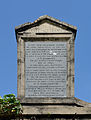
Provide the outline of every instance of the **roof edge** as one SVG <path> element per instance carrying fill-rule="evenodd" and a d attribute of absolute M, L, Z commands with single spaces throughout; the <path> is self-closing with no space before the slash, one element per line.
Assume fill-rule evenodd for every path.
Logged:
<path fill-rule="evenodd" d="M 47 15 L 43 15 L 45 16 L 40 16 L 38 19 L 31 23 L 32 22 L 28 22 L 15 27 L 15 31 L 19 31 L 18 30 L 23 28 L 27 26 L 27 27 L 32 25 L 36 23 L 45 19 L 47 19 L 60 24 L 61 25 L 63 25 L 72 29 L 76 31 L 77 31 L 77 27 L 70 24 L 64 23 L 66 22 L 61 22 L 61 21 L 57 19 Z"/>

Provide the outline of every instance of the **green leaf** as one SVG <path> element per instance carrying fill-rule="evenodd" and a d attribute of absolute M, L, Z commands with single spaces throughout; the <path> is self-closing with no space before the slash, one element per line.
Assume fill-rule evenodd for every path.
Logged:
<path fill-rule="evenodd" d="M 22 113 L 22 108 L 19 100 L 17 100 L 14 94 L 7 94 L 9 95 L 4 95 L 4 96 L 2 99 L 0 96 L 0 105 L 1 103 L 0 108 L 0 113 L 7 114 L 8 115 L 13 113 L 16 114 Z"/>
<path fill-rule="evenodd" d="M 4 98 L 11 97 L 15 97 L 15 95 L 13 94 L 7 94 L 9 95 L 4 95 Z"/>
<path fill-rule="evenodd" d="M 1 95 L 0 98 L 1 99 L 2 99 Z"/>

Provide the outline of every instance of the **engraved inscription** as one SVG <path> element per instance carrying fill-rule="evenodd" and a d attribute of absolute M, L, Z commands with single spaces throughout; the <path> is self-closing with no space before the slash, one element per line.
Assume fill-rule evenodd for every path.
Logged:
<path fill-rule="evenodd" d="M 66 97 L 66 90 L 67 72 L 67 43 L 65 42 L 59 42 L 49 41 L 43 42 L 35 41 L 37 42 L 27 41 L 29 42 L 25 42 L 25 97 Z"/>

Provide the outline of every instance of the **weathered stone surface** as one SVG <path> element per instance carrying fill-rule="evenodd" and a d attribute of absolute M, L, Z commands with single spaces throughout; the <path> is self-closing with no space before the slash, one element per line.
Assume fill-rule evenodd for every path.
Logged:
<path fill-rule="evenodd" d="M 56 42 L 51 41 L 45 42 L 33 42 L 27 41 L 29 42 L 25 42 L 25 80 L 26 84 L 25 89 L 25 97 L 56 97 L 66 97 L 66 91 L 67 73 L 67 43 L 65 42 Z"/>
<path fill-rule="evenodd" d="M 74 46 L 74 42 L 77 28 L 73 26 L 46 15 L 42 16 L 32 23 L 26 23 L 15 28 L 16 35 L 17 41 L 17 69 L 18 67 L 17 74 L 17 80 L 18 84 L 17 91 L 18 98 L 21 102 L 23 109 L 23 119 L 27 120 L 31 119 L 31 116 L 35 117 L 34 120 L 86 120 L 91 120 L 91 104 L 88 103 L 78 99 L 74 97 Z M 39 77 L 40 67 L 37 71 L 38 75 L 38 79 L 35 74 L 30 72 L 36 70 L 33 68 L 36 62 L 36 68 L 40 65 L 39 67 L 42 66 L 42 71 L 46 69 L 43 69 L 47 64 L 48 70 L 50 66 L 48 58 L 46 62 L 42 61 L 43 57 L 42 53 L 43 54 L 46 54 L 48 51 L 48 54 L 43 56 L 49 57 L 48 56 L 49 52 L 51 54 L 57 55 L 56 53 L 59 53 L 64 55 L 65 57 L 65 51 L 66 53 L 66 57 L 61 58 L 60 55 L 57 57 L 55 57 L 55 59 L 54 63 L 58 64 L 57 60 L 59 60 L 63 62 L 63 63 L 59 62 L 59 65 L 55 70 L 53 69 L 56 74 L 56 76 L 54 80 L 53 74 L 51 75 L 51 70 L 49 71 L 46 77 Z M 62 88 L 61 84 L 65 89 L 65 92 L 60 91 L 53 93 L 53 97 L 51 97 L 53 87 L 53 85 L 49 92 L 48 90 L 51 86 L 50 83 L 53 84 L 51 85 L 58 83 L 57 85 L 54 86 L 54 88 L 58 88 L 58 85 Z M 57 73 L 61 71 L 61 67 L 63 67 L 66 72 L 63 78 L 65 82 L 62 84 L 61 79 L 61 76 L 59 76 L 59 81 L 60 82 L 56 81 L 57 77 L 58 79 Z M 37 89 L 41 87 L 40 86 L 41 84 L 43 88 L 46 84 L 47 91 L 46 89 L 45 93 L 42 88 L 41 91 L 43 93 L 40 93 L 40 90 Z M 54 47 L 49 47 L 54 50 L 48 50 L 47 46 L 51 42 L 51 45 L 54 45 Z M 64 52 L 63 53 L 63 48 L 59 47 L 59 50 L 58 48 L 58 44 L 60 47 L 63 42 L 64 48 L 66 48 Z M 47 45 L 46 48 L 46 52 L 42 52 L 43 48 L 43 45 Z M 42 49 L 39 51 L 37 46 L 39 45 L 37 44 L 42 45 Z M 33 89 L 36 84 L 37 92 L 36 95 Z M 48 75 L 48 74 L 53 76 L 51 78 L 51 82 L 49 81 Z M 43 85 L 43 78 L 47 80 L 48 80 L 46 83 L 44 79 L 44 86 Z M 58 50 L 55 52 L 55 46 Z M 39 62 L 38 55 L 39 53 L 39 58 L 41 58 Z M 28 89 L 26 88 L 30 89 L 30 92 L 26 90 Z M 43 72 L 45 73 L 44 76 L 48 72 Z M 27 50 L 27 44 L 29 48 Z M 34 45 L 36 47 L 33 47 L 33 43 Z M 39 78 L 42 78 L 40 81 Z M 37 80 L 39 81 L 41 82 L 37 82 Z M 53 64 L 53 62 L 50 63 Z"/>
<path fill-rule="evenodd" d="M 67 28 L 67 27 L 72 29 L 77 30 L 77 27 L 66 23 L 54 18 L 47 15 L 43 15 L 45 16 L 41 16 L 36 20 L 32 23 L 29 22 L 18 26 L 16 27 L 15 28 L 16 32 L 22 28 L 22 30 L 25 26 L 27 30 L 28 28 L 29 30 L 29 27 L 33 25 L 42 21 L 47 20 L 52 21 L 54 23 L 61 24 L 59 25 L 65 27 L 63 28 Z"/>
<path fill-rule="evenodd" d="M 40 34 L 45 33 L 45 34 L 48 33 L 62 33 L 60 34 L 65 33 L 69 34 L 67 33 L 71 34 L 73 32 L 69 31 L 68 31 L 59 26 L 56 26 L 56 25 L 52 23 L 51 25 L 50 22 L 46 21 L 44 22 L 43 20 L 43 24 L 41 21 L 41 24 L 38 26 L 33 27 L 25 31 L 25 33 L 29 34 L 35 32 L 37 34 L 42 33 Z M 50 29 L 49 30 L 49 28 L 50 28 Z"/>
<path fill-rule="evenodd" d="M 20 71 L 18 72 L 18 79 L 20 79 L 20 80 L 18 80 L 19 82 L 18 84 L 22 84 L 22 86 L 21 85 L 19 85 L 19 87 L 18 87 L 18 94 L 20 94 L 20 95 L 18 95 L 19 98 L 20 96 L 23 97 L 24 96 L 25 97 L 25 94 L 26 92 L 25 91 L 26 90 L 26 84 L 25 83 L 26 80 L 25 80 L 25 77 L 27 80 L 28 78 L 26 78 L 26 77 L 28 77 L 28 75 L 26 76 L 27 73 L 26 73 L 26 64 L 27 64 L 27 66 L 28 66 L 28 62 L 29 64 L 32 64 L 32 60 L 31 61 L 32 57 L 29 58 L 28 60 L 27 63 L 26 63 L 26 51 L 25 51 L 26 50 L 26 43 L 29 43 L 32 48 L 32 45 L 37 43 L 37 44 L 43 44 L 45 45 L 49 43 L 51 44 L 52 43 L 52 45 L 54 45 L 54 47 L 52 48 L 51 47 L 46 49 L 50 49 L 50 51 L 49 52 L 51 52 L 51 49 L 54 49 L 54 51 L 55 51 L 55 49 L 58 49 L 57 52 L 59 52 L 60 53 L 60 55 L 65 53 L 66 57 L 61 57 L 61 56 L 55 57 L 55 62 L 54 62 L 56 65 L 57 59 L 60 59 L 61 60 L 61 62 L 59 62 L 60 63 L 59 66 L 54 66 L 57 67 L 57 69 L 54 68 L 55 71 L 55 73 L 58 73 L 59 72 L 59 73 L 61 73 L 61 70 L 63 71 L 62 69 L 64 69 L 65 70 L 65 72 L 66 73 L 64 77 L 65 77 L 65 79 L 63 78 L 65 80 L 65 92 L 64 92 L 64 95 L 61 94 L 61 92 L 60 92 L 60 95 L 57 95 L 56 96 L 55 95 L 53 97 L 57 97 L 58 96 L 58 97 L 62 97 L 63 96 L 63 97 L 66 96 L 66 97 L 71 97 L 74 96 L 74 53 L 73 53 L 74 51 L 73 50 L 74 50 L 74 41 L 72 41 L 73 40 L 73 36 L 71 35 L 70 38 L 68 37 L 68 38 L 61 38 L 59 37 L 59 38 L 22 38 L 20 39 L 20 38 L 18 39 L 18 45 L 20 45 L 21 47 L 18 49 L 18 57 L 17 60 L 19 65 L 18 65 L 18 70 Z M 62 50 L 61 50 L 61 44 L 65 43 L 66 44 L 66 49 L 65 49 L 66 51 L 62 52 Z M 60 50 L 58 48 L 57 45 L 60 45 Z M 32 81 L 32 79 L 31 78 L 29 78 L 29 81 Z M 45 71 L 44 66 L 45 64 L 43 64 L 43 66 L 42 66 Z M 60 76 L 60 81 L 59 82 L 61 82 L 62 80 L 61 80 L 61 76 Z M 49 62 L 49 60 L 46 60 L 46 62 Z M 47 68 L 49 68 L 49 65 L 47 65 Z M 41 61 L 43 59 L 43 57 L 41 58 Z M 42 61 L 42 64 L 44 62 L 44 60 Z M 53 77 L 50 78 L 53 80 Z M 27 67 L 27 68 L 31 68 L 31 67 Z M 44 97 L 48 97 L 48 96 L 44 96 Z M 52 64 L 54 63 L 51 61 Z M 49 98 L 51 95 L 49 95 Z M 21 79 L 22 76 L 23 78 Z M 29 52 L 29 50 L 27 52 Z M 38 50 L 36 52 L 38 52 Z M 47 50 L 47 52 L 49 51 Z M 55 54 L 55 52 L 53 54 Z M 63 68 L 61 68 L 63 66 Z M 71 66 L 73 66 L 72 68 Z M 58 69 L 60 70 L 58 71 Z M 46 71 L 47 73 L 48 71 Z M 50 70 L 49 72 L 51 72 Z M 58 72 L 56 72 L 57 70 Z M 20 91 L 19 89 L 21 89 Z M 39 54 L 40 52 L 38 53 Z M 36 58 L 33 58 L 36 59 Z M 33 69 L 30 69 L 33 70 Z M 49 69 L 52 70 L 52 69 Z M 43 41 L 45 41 L 43 42 Z M 56 44 L 57 43 L 57 45 Z M 60 43 L 58 44 L 58 43 Z M 21 48 L 23 48 L 21 49 Z M 33 48 L 33 49 L 35 49 Z M 30 50 L 30 51 L 32 51 Z M 47 56 L 45 55 L 47 57 Z M 25 61 L 23 62 L 23 61 Z M 38 61 L 37 62 L 38 63 Z M 60 67 L 58 68 L 58 67 Z M 37 71 L 38 72 L 38 70 Z M 30 72 L 29 73 L 30 74 Z M 56 78 L 57 79 L 57 77 Z M 22 89 L 21 88 L 22 87 Z M 29 97 L 27 96 L 27 97 Z M 20 40 L 20 41 L 19 40 Z M 44 43 L 45 43 L 45 44 Z M 55 44 L 54 43 L 55 43 Z M 21 45 L 22 45 L 22 46 Z M 56 47 L 56 48 L 55 48 Z M 63 48 L 64 49 L 64 48 Z M 71 48 L 71 49 L 70 49 Z M 65 52 L 66 52 L 66 53 Z M 36 53 L 37 54 L 37 53 Z M 51 53 L 50 53 L 51 54 Z M 53 55 L 54 56 L 54 55 Z M 38 57 L 37 57 L 38 58 Z M 62 61 L 63 61 L 63 62 Z M 47 63 L 48 64 L 48 63 Z M 58 63 L 57 63 L 58 64 Z M 65 66 L 65 67 L 64 67 Z M 36 69 L 36 68 L 35 68 Z M 29 70 L 29 69 L 28 69 Z M 43 70 L 42 70 L 43 71 Z M 46 74 L 46 73 L 45 73 Z M 57 75 L 57 74 L 56 74 Z M 60 75 L 60 74 L 59 74 Z M 31 80 L 30 79 L 31 79 Z M 47 79 L 48 80 L 48 79 Z M 57 83 L 57 82 L 56 82 Z M 28 84 L 29 85 L 29 84 Z M 20 88 L 19 87 L 20 87 Z M 61 87 L 60 87 L 61 88 Z M 21 96 L 22 95 L 22 96 Z"/>

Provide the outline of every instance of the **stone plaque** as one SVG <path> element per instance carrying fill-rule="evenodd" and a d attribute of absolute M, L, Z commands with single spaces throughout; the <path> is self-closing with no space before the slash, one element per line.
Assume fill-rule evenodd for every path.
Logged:
<path fill-rule="evenodd" d="M 28 41 L 26 42 L 25 43 L 25 97 L 66 97 L 66 91 L 67 73 L 67 43 L 62 41 L 57 42 L 55 41 L 44 41 L 46 42 L 39 41 L 31 42 L 33 41 Z"/>

